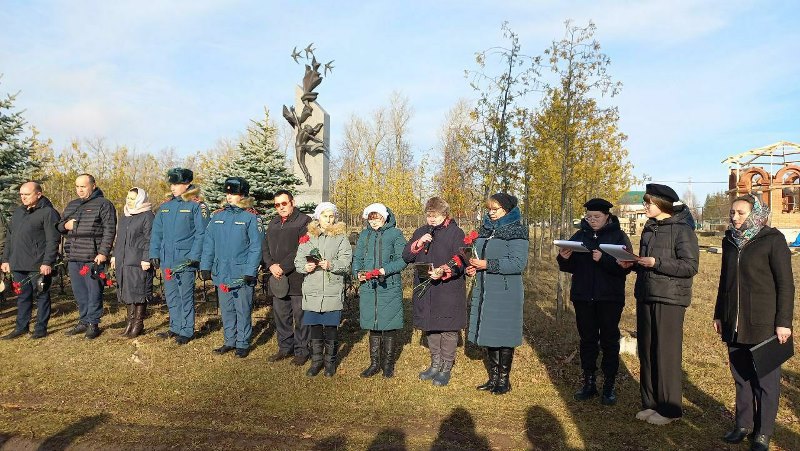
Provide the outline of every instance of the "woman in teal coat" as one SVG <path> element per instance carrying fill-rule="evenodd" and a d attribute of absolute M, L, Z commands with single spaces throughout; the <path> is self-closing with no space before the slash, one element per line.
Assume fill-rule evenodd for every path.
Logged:
<path fill-rule="evenodd" d="M 361 377 L 371 377 L 378 373 L 381 368 L 381 347 L 383 356 L 383 376 L 389 378 L 394 376 L 396 330 L 403 328 L 403 290 L 400 272 L 407 266 L 401 254 L 407 242 L 401 231 L 397 228 L 394 214 L 382 203 L 374 203 L 364 209 L 362 217 L 368 221 L 368 226 L 360 233 L 354 254 L 352 268 L 354 277 L 361 282 L 359 287 L 360 305 L 360 328 L 369 330 L 370 358 L 370 365 L 361 373 Z"/>

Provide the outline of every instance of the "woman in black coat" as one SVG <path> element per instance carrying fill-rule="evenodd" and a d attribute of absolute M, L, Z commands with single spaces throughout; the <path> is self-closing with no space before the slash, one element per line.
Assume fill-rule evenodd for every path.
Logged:
<path fill-rule="evenodd" d="M 464 244 L 464 232 L 449 215 L 449 205 L 440 197 L 432 197 L 426 204 L 425 211 L 428 224 L 416 230 L 404 248 L 403 259 L 408 263 L 429 263 L 432 269 L 426 274 L 431 283 L 426 283 L 424 278 L 420 278 L 416 269 L 414 278 L 415 288 L 413 294 L 413 325 L 425 332 L 431 356 L 431 364 L 427 369 L 419 374 L 421 380 L 432 380 L 434 385 L 443 386 L 448 384 L 455 357 L 460 330 L 465 328 L 467 320 L 466 297 L 463 262 L 459 255 L 460 249 Z"/>
<path fill-rule="evenodd" d="M 115 245 L 115 254 L 111 261 L 111 265 L 115 270 L 116 276 L 118 301 L 127 305 L 127 325 L 120 335 L 129 338 L 138 337 L 143 331 L 143 322 L 146 312 L 146 303 L 152 298 L 153 272 L 149 260 L 149 250 L 151 231 L 154 216 L 151 205 L 148 201 L 146 193 L 143 189 L 134 187 L 128 192 L 123 213 L 119 218 Z"/>
<path fill-rule="evenodd" d="M 756 195 L 747 195 L 735 199 L 731 205 L 729 226 L 722 244 L 722 265 L 714 318 L 714 328 L 728 346 L 730 365 L 736 389 L 735 428 L 722 438 L 729 443 L 738 443 L 751 433 L 751 450 L 767 450 L 773 432 L 780 392 L 780 366 L 762 377 L 754 374 L 749 348 L 776 335 L 782 345 L 791 335 L 794 301 L 794 285 L 790 252 L 784 235 L 768 225 L 769 209 L 761 203 Z"/>
<path fill-rule="evenodd" d="M 640 363 L 640 391 L 643 409 L 636 414 L 636 418 L 657 425 L 666 425 L 682 416 L 682 350 L 683 328 L 685 312 L 691 301 L 692 280 L 698 271 L 699 253 L 694 221 L 688 208 L 681 202 L 673 189 L 665 185 L 647 184 L 644 199 L 645 211 L 648 219 L 642 231 L 639 254 L 634 269 L 637 275 L 634 293 L 637 303 L 637 345 Z M 632 262 L 619 262 L 622 267 L 631 267 Z"/>
<path fill-rule="evenodd" d="M 596 383 L 597 358 L 602 348 L 602 359 L 601 366 L 604 377 L 602 404 L 611 405 L 616 404 L 615 379 L 619 366 L 619 323 L 625 300 L 625 282 L 630 270 L 618 265 L 615 258 L 599 249 L 600 244 L 624 245 L 629 250 L 633 250 L 629 238 L 621 229 L 618 218 L 609 212 L 613 205 L 605 199 L 596 198 L 585 202 L 586 213 L 581 222 L 581 229 L 571 237 L 570 241 L 580 241 L 590 252 L 574 252 L 568 249 L 561 249 L 557 258 L 560 270 L 572 273 L 570 297 L 575 309 L 576 323 L 580 338 L 580 356 L 583 373 L 583 386 L 574 395 L 574 399 L 584 401 L 598 394 Z"/>

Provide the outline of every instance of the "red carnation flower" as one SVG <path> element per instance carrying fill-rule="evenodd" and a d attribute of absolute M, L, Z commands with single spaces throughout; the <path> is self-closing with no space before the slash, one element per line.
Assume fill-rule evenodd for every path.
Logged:
<path fill-rule="evenodd" d="M 231 291 L 229 287 L 225 284 L 220 284 L 220 286 L 219 287 L 222 292 L 227 293 Z"/>
<path fill-rule="evenodd" d="M 113 281 L 111 279 L 107 279 L 105 283 L 107 287 L 112 287 L 113 285 Z"/>
<path fill-rule="evenodd" d="M 101 280 L 105 280 L 107 276 L 106 275 L 104 272 L 100 272 L 98 276 Z"/>
<path fill-rule="evenodd" d="M 80 269 L 79 274 L 82 276 L 86 276 L 90 271 L 90 267 L 89 269 L 88 265 L 85 265 Z"/>
<path fill-rule="evenodd" d="M 21 286 L 20 282 L 13 282 L 12 285 L 13 288 L 16 292 L 16 290 L 21 288 Z"/>
<path fill-rule="evenodd" d="M 170 268 L 166 268 L 165 271 L 164 270 L 166 280 L 172 280 L 173 276 L 173 273 L 171 269 Z"/>
<path fill-rule="evenodd" d="M 14 294 L 19 295 L 23 292 L 22 291 L 21 288 L 17 287 L 18 288 L 14 288 Z"/>
<path fill-rule="evenodd" d="M 299 244 L 303 244 L 308 242 L 310 241 L 310 237 L 306 234 L 303 235 L 299 237 Z"/>
<path fill-rule="evenodd" d="M 453 256 L 451 260 L 457 268 L 458 267 L 462 267 L 463 265 L 463 263 L 460 256 L 456 254 L 456 255 Z"/>
<path fill-rule="evenodd" d="M 474 230 L 472 230 L 466 235 L 464 239 L 464 243 L 467 245 L 472 245 L 474 242 L 478 237 L 478 232 Z"/>

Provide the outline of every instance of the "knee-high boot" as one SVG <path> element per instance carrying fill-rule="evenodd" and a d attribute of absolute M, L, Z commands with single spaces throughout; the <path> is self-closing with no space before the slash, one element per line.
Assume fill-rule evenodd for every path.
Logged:
<path fill-rule="evenodd" d="M 336 372 L 337 363 L 338 345 L 338 341 L 334 340 L 326 339 L 324 342 L 324 347 L 325 353 L 324 362 L 325 370 L 324 375 L 327 377 L 332 377 Z"/>
<path fill-rule="evenodd" d="M 514 348 L 508 347 L 502 347 L 499 351 L 499 374 L 498 381 L 495 387 L 491 392 L 492 394 L 501 395 L 511 391 L 510 374 L 513 360 Z"/>
<path fill-rule="evenodd" d="M 126 326 L 122 332 L 119 335 L 123 337 L 128 337 L 130 334 L 133 327 L 134 315 L 134 304 L 127 304 L 127 311 Z"/>
<path fill-rule="evenodd" d="M 146 304 L 142 303 L 138 304 L 134 304 L 134 314 L 133 325 L 130 332 L 128 336 L 130 338 L 134 338 L 140 336 L 144 331 L 144 326 L 143 322 L 146 314 Z"/>
<path fill-rule="evenodd" d="M 394 376 L 395 358 L 395 348 L 396 338 L 394 333 L 389 333 L 383 336 L 383 377 L 390 378 Z"/>
<path fill-rule="evenodd" d="M 324 350 L 324 339 L 310 339 L 311 357 L 311 363 L 305 375 L 312 377 L 317 375 L 322 369 L 324 365 L 324 360 L 323 356 Z"/>
<path fill-rule="evenodd" d="M 487 350 L 487 363 L 486 361 L 488 376 L 488 381 L 485 383 L 476 387 L 477 390 L 488 391 L 493 391 L 496 385 L 497 385 L 500 371 L 500 348 L 488 347 Z"/>
<path fill-rule="evenodd" d="M 381 335 L 371 335 L 369 336 L 370 356 L 370 365 L 361 373 L 361 377 L 366 378 L 376 375 L 380 370 L 380 359 L 382 339 Z"/>

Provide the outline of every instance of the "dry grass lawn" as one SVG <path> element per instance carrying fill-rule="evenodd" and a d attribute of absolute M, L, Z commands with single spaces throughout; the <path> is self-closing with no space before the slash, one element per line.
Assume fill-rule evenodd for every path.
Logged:
<path fill-rule="evenodd" d="M 580 377 L 574 316 L 570 309 L 557 321 L 553 288 L 556 274 L 552 260 L 537 263 L 535 275 L 528 280 L 524 345 L 518 349 L 512 374 L 513 391 L 505 396 L 493 396 L 473 389 L 486 378 L 480 349 L 460 347 L 451 385 L 440 389 L 415 377 L 428 364 L 427 350 L 420 345 L 420 333 L 406 326 L 396 377 L 388 380 L 378 376 L 364 381 L 358 375 L 368 362 L 366 335 L 358 328 L 356 308 L 350 310 L 342 330 L 342 362 L 335 378 L 309 378 L 287 361 L 270 364 L 265 359 L 277 349 L 268 306 L 254 312 L 254 350 L 247 359 L 212 355 L 211 350 L 223 342 L 218 317 L 201 311 L 198 316 L 199 337 L 184 347 L 155 338 L 154 332 L 166 330 L 167 317 L 157 305 L 146 322 L 147 334 L 133 341 L 115 338 L 125 316 L 122 311 L 107 312 L 103 319 L 104 333 L 94 341 L 63 335 L 78 317 L 71 296 L 55 296 L 49 336 L 43 340 L 21 339 L 0 342 L 0 449 L 365 449 L 376 450 L 459 449 L 591 449 L 598 450 L 747 449 L 745 445 L 728 447 L 719 439 L 732 425 L 733 387 L 724 349 L 710 325 L 721 256 L 703 252 L 692 305 L 687 311 L 684 344 L 684 419 L 661 428 L 634 420 L 639 407 L 637 358 L 625 354 L 619 377 L 619 403 L 613 407 L 602 407 L 597 399 L 582 404 L 571 399 Z M 784 366 L 781 404 L 773 449 L 800 450 L 800 359 L 795 358 Z M 16 309 L 12 299 L 0 304 L 0 333 L 12 331 Z M 623 314 L 623 331 L 635 330 L 635 306 L 631 296 Z M 800 258 L 794 257 L 795 275 L 800 274 Z"/>

